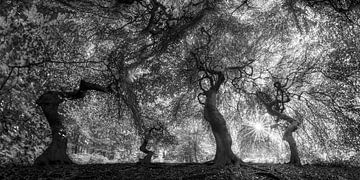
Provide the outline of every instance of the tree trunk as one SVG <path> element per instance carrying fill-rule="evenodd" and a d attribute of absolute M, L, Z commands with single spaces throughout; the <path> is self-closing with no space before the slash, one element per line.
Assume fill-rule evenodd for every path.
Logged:
<path fill-rule="evenodd" d="M 296 142 L 292 134 L 296 129 L 297 129 L 298 125 L 297 121 L 295 121 L 287 127 L 285 131 L 283 136 L 283 140 L 284 140 L 289 144 L 290 152 L 290 159 L 289 164 L 293 164 L 296 165 L 301 166 L 301 163 L 298 152 Z"/>
<path fill-rule="evenodd" d="M 64 98 L 73 99 L 79 99 L 84 98 L 87 91 L 90 90 L 94 90 L 102 92 L 110 92 L 109 88 L 96 84 L 86 82 L 81 80 L 79 89 L 75 91 L 71 92 L 64 92 L 50 91 L 40 96 L 36 103 L 41 107 L 50 126 L 52 134 L 52 141 L 48 148 L 35 160 L 34 164 L 39 165 L 67 164 L 73 164 L 69 157 L 66 153 L 67 149 L 67 143 L 66 130 L 62 123 L 62 121 L 58 112 L 58 107 L 64 100 Z"/>
<path fill-rule="evenodd" d="M 196 140 L 194 141 L 193 141 L 194 155 L 195 162 L 198 163 L 197 150 L 197 140 Z"/>
<path fill-rule="evenodd" d="M 143 158 L 141 160 L 140 158 L 138 163 L 142 164 L 146 164 L 146 165 L 151 163 L 152 156 L 155 154 L 154 152 L 147 149 L 146 148 L 147 145 L 150 138 L 151 138 L 151 134 L 152 130 L 156 129 L 154 128 L 150 128 L 146 135 L 145 134 L 144 140 L 140 147 L 140 151 L 141 151 L 147 155 Z"/>
<path fill-rule="evenodd" d="M 300 121 L 293 118 L 274 109 L 273 107 L 276 103 L 276 100 L 272 100 L 270 96 L 270 95 L 267 94 L 262 92 L 257 92 L 257 94 L 256 94 L 258 98 L 262 103 L 265 107 L 268 113 L 269 114 L 287 122 L 291 124 L 286 128 L 286 129 L 283 136 L 283 140 L 284 140 L 289 144 L 290 152 L 290 159 L 289 164 L 293 164 L 301 167 L 301 163 L 297 148 L 296 142 L 292 134 L 294 132 L 295 132 L 300 124 Z"/>
<path fill-rule="evenodd" d="M 37 104 L 40 105 L 43 111 L 50 126 L 52 134 L 52 141 L 48 148 L 35 160 L 35 165 L 42 165 L 65 164 L 71 164 L 72 162 L 66 153 L 67 147 L 67 139 L 66 135 L 65 128 L 62 123 L 60 116 L 58 112 L 58 106 L 62 101 L 59 96 L 57 92 L 48 92 L 43 95 L 37 100 Z"/>
<path fill-rule="evenodd" d="M 216 98 L 217 92 L 215 89 L 211 89 L 206 92 L 206 98 L 204 110 L 204 116 L 205 120 L 209 122 L 214 136 L 216 141 L 216 152 L 214 160 L 214 164 L 222 166 L 224 165 L 231 164 L 235 164 L 242 163 L 241 159 L 238 158 L 233 152 L 231 148 L 232 144 L 232 140 L 229 132 L 227 128 L 226 121 L 218 110 L 216 106 Z"/>

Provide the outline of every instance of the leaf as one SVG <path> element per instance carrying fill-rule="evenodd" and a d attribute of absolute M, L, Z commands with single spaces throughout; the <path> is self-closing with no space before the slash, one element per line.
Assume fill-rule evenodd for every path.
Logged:
<path fill-rule="evenodd" d="M 44 18 L 42 14 L 38 12 L 36 7 L 37 6 L 33 5 L 32 6 L 29 10 L 26 10 L 22 13 L 28 18 L 26 19 L 32 23 L 39 24 L 45 23 L 44 22 Z"/>
<path fill-rule="evenodd" d="M 9 70 L 9 68 L 7 64 L 1 63 L 0 66 L 0 70 L 1 74 L 5 74 L 3 75 L 8 74 Z"/>
<path fill-rule="evenodd" d="M 5 21 L 5 17 L 0 16 L 0 27 L 4 28 L 8 26 L 6 25 L 8 25 L 6 19 Z"/>
<path fill-rule="evenodd" d="M 7 135 L 4 134 L 0 137 L 3 139 L 8 142 L 11 142 L 12 141 L 10 137 Z"/>

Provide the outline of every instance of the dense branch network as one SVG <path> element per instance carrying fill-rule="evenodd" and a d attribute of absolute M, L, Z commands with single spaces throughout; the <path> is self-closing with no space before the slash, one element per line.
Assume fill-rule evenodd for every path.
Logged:
<path fill-rule="evenodd" d="M 357 8 L 359 8 L 360 2 L 359 0 L 303 0 L 310 6 L 325 6 L 323 5 L 329 6 L 339 13 L 346 13 L 351 11 Z"/>
<path fill-rule="evenodd" d="M 221 67 L 212 56 L 210 52 L 212 37 L 210 33 L 210 29 L 207 30 L 203 27 L 200 28 L 201 35 L 205 37 L 205 43 L 191 51 L 190 52 L 191 58 L 195 63 L 195 67 L 200 77 L 198 81 L 199 87 L 201 91 L 198 95 L 198 99 L 199 103 L 203 104 L 205 103 L 201 101 L 201 97 L 205 95 L 208 90 L 213 89 L 218 91 L 219 87 L 224 83 L 226 79 L 230 79 L 230 73 L 232 77 L 231 84 L 237 89 L 242 89 L 242 80 L 253 75 L 253 68 L 251 64 L 256 60 L 252 59 L 245 62 L 240 61 L 238 66 L 227 67 L 225 68 Z"/>
<path fill-rule="evenodd" d="M 300 119 L 295 119 L 283 113 L 285 108 L 284 105 L 285 103 L 290 102 L 290 98 L 288 94 L 285 90 L 285 86 L 283 84 L 282 86 L 280 82 L 275 82 L 274 85 L 276 92 L 275 99 L 272 99 L 270 94 L 266 93 L 267 92 L 258 91 L 256 92 L 256 96 L 260 102 L 264 105 L 266 109 L 268 114 L 277 118 L 276 123 L 280 120 L 282 120 L 286 121 L 289 125 L 287 126 L 283 136 L 283 139 L 288 142 L 290 149 L 290 161 L 289 163 L 297 165 L 301 165 L 301 162 L 298 153 L 296 142 L 292 134 L 294 132 L 297 130 L 301 123 Z"/>
<path fill-rule="evenodd" d="M 358 0 L 303 0 L 308 6 L 313 7 L 317 7 L 322 9 L 325 7 L 329 7 L 334 11 L 339 14 L 344 16 L 348 22 L 350 22 L 358 25 L 358 24 L 357 20 L 354 20 L 350 17 L 353 15 L 358 17 L 358 15 L 360 8 L 360 1 Z"/>

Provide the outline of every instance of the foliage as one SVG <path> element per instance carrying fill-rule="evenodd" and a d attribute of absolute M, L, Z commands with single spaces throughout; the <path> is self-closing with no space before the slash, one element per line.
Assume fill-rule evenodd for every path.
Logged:
<path fill-rule="evenodd" d="M 254 159 L 272 162 L 283 162 L 286 157 L 287 148 L 283 143 L 281 135 L 284 123 L 275 128 L 273 118 L 265 113 L 253 94 L 258 90 L 264 90 L 275 96 L 274 83 L 281 82 L 289 93 L 291 101 L 285 105 L 285 113 L 303 122 L 295 135 L 303 162 L 313 162 L 319 160 L 327 162 L 356 162 L 359 149 L 360 113 L 359 80 L 360 76 L 358 8 L 351 9 L 346 5 L 356 1 L 348 1 L 344 4 L 333 1 L 217 1 L 106 1 L 83 0 L 79 1 L 55 0 L 47 2 L 35 1 L 1 1 L 1 6 L 6 8 L 0 12 L 0 143 L 1 164 L 31 164 L 50 141 L 49 127 L 35 101 L 41 94 L 49 90 L 66 91 L 77 88 L 80 78 L 111 87 L 113 94 L 89 93 L 83 100 L 68 101 L 60 108 L 68 132 L 69 152 L 78 162 L 87 163 L 137 161 L 139 154 L 138 149 L 146 129 L 161 125 L 164 130 L 154 133 L 150 148 L 154 149 L 160 161 L 183 162 L 203 162 L 211 159 L 214 151 L 214 138 L 209 134 L 211 130 L 202 117 L 201 107 L 196 98 L 200 88 L 198 82 L 201 75 L 196 71 L 195 64 L 189 60 L 190 51 L 206 42 L 205 29 L 211 36 L 211 43 L 201 56 L 216 68 L 225 72 L 227 79 L 219 93 L 219 109 L 227 121 L 234 142 L 233 149 L 244 159 Z M 232 70 L 250 60 L 252 64 L 246 71 L 253 76 L 246 76 L 234 87 L 232 80 L 239 76 L 239 72 Z M 274 157 L 270 161 L 264 157 Z M 350 157 L 346 153 L 355 154 Z"/>

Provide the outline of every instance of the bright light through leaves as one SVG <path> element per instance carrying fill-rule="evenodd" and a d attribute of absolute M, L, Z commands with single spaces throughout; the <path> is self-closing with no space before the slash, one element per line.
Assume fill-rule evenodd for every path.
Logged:
<path fill-rule="evenodd" d="M 281 135 L 275 130 L 277 129 L 272 129 L 271 126 L 274 122 L 266 116 L 265 117 L 263 116 L 257 115 L 253 118 L 250 118 L 249 121 L 248 121 L 243 124 L 246 129 L 246 132 L 244 138 L 248 138 L 253 140 L 254 142 L 263 141 L 267 141 L 269 140 L 275 142 L 281 143 L 282 142 Z"/>
<path fill-rule="evenodd" d="M 286 150 L 282 138 L 283 133 L 281 128 L 273 128 L 274 122 L 272 117 L 268 115 L 261 114 L 257 114 L 259 113 L 247 117 L 249 118 L 242 124 L 241 137 L 243 138 L 241 144 L 242 147 L 245 147 L 243 153 L 247 154 L 244 160 L 248 161 L 257 162 L 276 162 L 280 156 L 286 154 L 284 150 Z"/>
<path fill-rule="evenodd" d="M 254 131 L 256 132 L 260 132 L 264 130 L 265 129 L 264 124 L 263 124 L 259 122 L 255 122 L 253 125 Z"/>
<path fill-rule="evenodd" d="M 253 119 L 253 121 L 246 122 L 244 125 L 248 127 L 249 129 L 248 133 L 244 135 L 247 137 L 253 138 L 255 142 L 256 141 L 261 141 L 268 137 L 270 133 L 270 125 L 268 122 L 267 123 L 265 118 L 258 119 L 260 118 L 255 118 L 257 119 Z"/>

